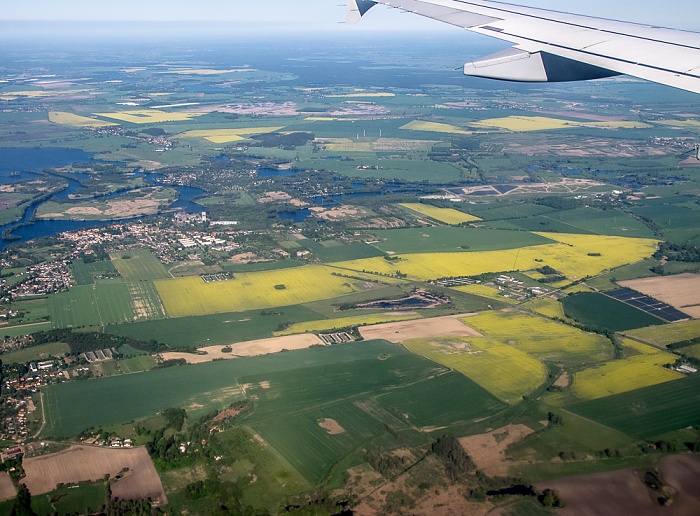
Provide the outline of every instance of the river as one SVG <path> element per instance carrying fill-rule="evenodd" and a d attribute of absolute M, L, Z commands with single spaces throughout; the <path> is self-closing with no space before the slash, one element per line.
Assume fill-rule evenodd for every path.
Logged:
<path fill-rule="evenodd" d="M 99 162 L 89 154 L 80 150 L 60 148 L 41 148 L 35 149 L 8 148 L 0 150 L 0 184 L 8 184 L 38 176 L 32 172 L 79 163 Z M 9 229 L 16 238 L 7 240 L 0 237 L 0 252 L 10 243 L 23 242 L 37 238 L 54 235 L 62 232 L 109 225 L 116 222 L 125 222 L 139 219 L 133 218 L 106 221 L 96 220 L 75 221 L 71 220 L 33 220 L 37 208 L 48 199 L 29 205 L 20 221 L 0 226 L 0 233 Z M 167 208 L 178 209 L 189 212 L 200 212 L 206 209 L 192 200 L 206 194 L 203 190 L 188 186 L 166 185 L 179 191 L 178 199 Z M 66 187 L 47 200 L 65 200 L 83 188 L 80 181 L 88 178 L 89 174 L 75 173 L 69 177 L 62 174 L 61 178 L 69 183 Z M 151 173 L 143 173 L 138 171 L 149 185 L 158 185 L 162 175 Z M 124 195 L 137 189 L 135 188 L 98 196 L 102 199 Z"/>

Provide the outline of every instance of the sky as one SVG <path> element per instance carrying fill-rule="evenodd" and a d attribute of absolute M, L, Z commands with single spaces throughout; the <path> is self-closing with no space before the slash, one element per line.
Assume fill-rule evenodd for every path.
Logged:
<path fill-rule="evenodd" d="M 167 21 L 228 22 L 249 28 L 278 30 L 284 28 L 299 30 L 348 30 L 340 23 L 344 18 L 344 0 L 258 0 L 251 2 L 244 0 L 23 0 L 4 3 L 0 13 L 0 21 L 129 21 L 134 22 Z M 676 0 L 663 2 L 658 0 L 586 0 L 516 0 L 511 3 L 598 16 L 608 18 L 654 24 L 700 31 L 700 19 L 697 15 L 696 0 Z M 377 5 L 362 21 L 356 30 L 450 30 L 449 26 L 415 16 L 400 13 L 395 10 Z"/>

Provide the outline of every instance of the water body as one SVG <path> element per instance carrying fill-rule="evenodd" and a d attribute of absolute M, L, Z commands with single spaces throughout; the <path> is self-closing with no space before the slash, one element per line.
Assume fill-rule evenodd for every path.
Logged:
<path fill-rule="evenodd" d="M 312 213 L 309 209 L 303 208 L 304 209 L 292 210 L 285 210 L 277 213 L 277 215 L 280 219 L 285 220 L 291 221 L 295 223 L 300 223 L 305 221 L 310 217 Z"/>
<path fill-rule="evenodd" d="M 260 168 L 258 171 L 258 178 L 279 177 L 293 177 L 299 174 L 300 170 L 298 169 L 282 169 L 282 170 L 267 168 Z"/>
<path fill-rule="evenodd" d="M 92 155 L 81 150 L 64 148 L 41 148 L 35 149 L 7 148 L 0 151 L 0 184 L 6 184 L 3 180 L 6 176 L 9 183 L 23 179 L 30 179 L 37 175 L 31 173 L 31 170 L 41 170 L 81 163 L 99 162 Z M 62 232 L 106 226 L 116 222 L 127 222 L 138 220 L 138 218 L 130 218 L 113 221 L 87 220 L 83 221 L 63 220 L 32 220 L 38 207 L 45 201 L 41 201 L 28 207 L 20 221 L 0 226 L 0 233 L 11 229 L 15 239 L 0 238 L 0 252 L 10 243 L 23 242 L 41 237 L 52 236 Z M 206 209 L 192 200 L 206 194 L 203 190 L 189 186 L 167 185 L 178 190 L 179 198 L 168 209 L 179 209 L 189 212 L 199 212 Z M 61 179 L 67 181 L 67 187 L 53 195 L 49 200 L 66 200 L 83 188 L 79 180 L 87 180 L 91 176 L 86 173 L 74 173 L 69 177 L 61 174 Z M 144 173 L 138 170 L 134 173 L 141 173 L 145 181 L 151 185 L 159 185 L 158 181 L 163 175 L 152 173 Z M 102 199 L 120 196 L 138 189 L 136 188 L 92 197 Z M 22 163 L 22 156 L 26 157 L 26 163 Z"/>

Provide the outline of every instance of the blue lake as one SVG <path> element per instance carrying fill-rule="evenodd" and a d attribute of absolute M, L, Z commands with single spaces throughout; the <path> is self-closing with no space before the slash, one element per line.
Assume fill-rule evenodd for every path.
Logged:
<path fill-rule="evenodd" d="M 301 171 L 297 169 L 282 169 L 282 170 L 267 168 L 260 168 L 258 171 L 258 177 L 262 178 L 273 177 L 292 177 L 297 175 Z"/>
<path fill-rule="evenodd" d="M 288 210 L 282 211 L 277 214 L 279 218 L 283 220 L 287 220 L 291 221 L 295 223 L 300 223 L 305 221 L 312 213 L 309 209 L 303 208 L 304 209 L 292 210 Z"/>

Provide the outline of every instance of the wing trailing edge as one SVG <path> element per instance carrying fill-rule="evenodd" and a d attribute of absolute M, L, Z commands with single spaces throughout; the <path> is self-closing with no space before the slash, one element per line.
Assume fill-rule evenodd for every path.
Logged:
<path fill-rule="evenodd" d="M 645 25 L 521 6 L 497 1 L 463 0 L 347 0 L 347 23 L 357 23 L 371 7 L 378 4 L 419 15 L 510 42 L 515 45 L 512 49 L 476 60 L 465 65 L 464 70 L 467 75 L 514 81 L 541 82 L 556 82 L 585 80 L 625 74 L 700 94 L 700 33 Z"/>

